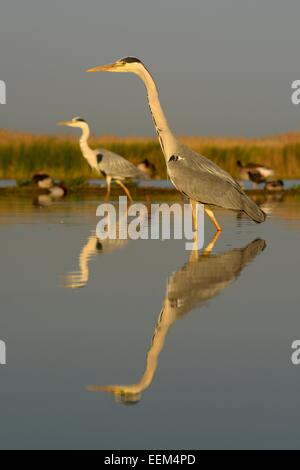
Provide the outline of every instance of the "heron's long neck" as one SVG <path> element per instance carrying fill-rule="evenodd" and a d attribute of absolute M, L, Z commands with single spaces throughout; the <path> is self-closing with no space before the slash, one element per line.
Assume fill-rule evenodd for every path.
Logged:
<path fill-rule="evenodd" d="M 81 150 L 83 154 L 88 153 L 91 149 L 88 144 L 88 140 L 90 135 L 90 130 L 88 126 L 83 126 L 85 127 L 81 127 L 82 133 L 79 141 Z"/>
<path fill-rule="evenodd" d="M 144 67 L 142 73 L 138 74 L 143 81 L 146 87 L 147 91 L 149 105 L 153 120 L 158 136 L 160 144 L 166 160 L 167 161 L 171 154 L 175 151 L 174 146 L 176 140 L 174 136 L 171 131 L 165 115 L 160 103 L 159 99 L 158 92 L 156 85 L 152 77 L 148 71 Z"/>
<path fill-rule="evenodd" d="M 147 361 L 145 370 L 143 376 L 140 381 L 138 385 L 141 391 L 143 391 L 150 386 L 152 382 L 157 368 L 158 362 L 158 358 L 160 354 L 163 349 L 168 332 L 174 321 L 170 321 L 168 313 L 165 311 L 169 309 L 166 305 L 160 314 L 152 339 L 152 343 L 148 351 L 147 356 Z"/>
<path fill-rule="evenodd" d="M 82 133 L 79 141 L 80 147 L 81 150 L 84 157 L 88 162 L 90 166 L 98 171 L 98 169 L 96 157 L 94 151 L 90 147 L 88 143 L 88 141 L 90 134 L 90 130 L 88 125 L 87 124 L 82 127 L 80 127 L 82 131 Z"/>

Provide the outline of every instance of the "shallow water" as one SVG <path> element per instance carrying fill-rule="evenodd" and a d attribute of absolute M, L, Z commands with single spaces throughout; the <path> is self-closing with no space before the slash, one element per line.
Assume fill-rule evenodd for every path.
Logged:
<path fill-rule="evenodd" d="M 94 234 L 98 218 L 94 215 L 99 201 L 74 201 L 67 199 L 47 207 L 35 207 L 29 199 L 8 196 L 0 198 L 1 296 L 0 339 L 5 340 L 7 348 L 7 366 L 0 366 L 0 448 L 97 448 L 101 449 L 240 448 L 299 448 L 299 421 L 300 368 L 291 363 L 291 343 L 300 337 L 299 296 L 299 262 L 300 198 L 268 198 L 261 202 L 269 217 L 265 224 L 256 225 L 229 212 L 218 211 L 218 217 L 224 229 L 211 254 L 194 258 L 184 248 L 184 241 L 130 241 L 98 244 Z M 205 221 L 206 244 L 212 239 L 214 232 L 210 222 Z M 111 384 L 123 384 L 117 388 L 100 389 Z"/>
<path fill-rule="evenodd" d="M 165 189 L 166 188 L 173 188 L 172 183 L 168 180 L 160 180 L 162 179 L 153 180 L 153 179 L 148 181 L 141 181 L 137 184 L 141 187 L 149 187 Z M 0 188 L 13 187 L 17 186 L 17 181 L 13 179 L 5 180 L 0 180 Z M 284 180 L 284 184 L 286 189 L 290 189 L 294 186 L 300 186 L 300 179 L 294 179 L 292 180 Z M 88 183 L 92 186 L 105 186 L 105 180 L 103 179 L 99 181 L 99 179 L 91 179 Z M 252 189 L 252 183 L 247 181 L 242 183 L 245 189 Z M 262 188 L 263 186 L 259 184 L 258 188 Z"/>

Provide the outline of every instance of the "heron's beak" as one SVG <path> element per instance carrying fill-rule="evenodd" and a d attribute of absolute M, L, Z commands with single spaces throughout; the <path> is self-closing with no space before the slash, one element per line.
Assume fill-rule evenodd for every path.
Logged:
<path fill-rule="evenodd" d="M 61 121 L 57 123 L 57 125 L 62 126 L 69 126 L 70 125 L 70 121 Z"/>
<path fill-rule="evenodd" d="M 88 391 L 95 392 L 109 392 L 113 394 L 117 402 L 124 403 L 131 403 L 133 404 L 138 402 L 141 398 L 141 393 L 139 390 L 135 390 L 135 386 L 129 385 L 122 385 L 96 386 L 95 385 L 87 387 Z M 124 396 L 124 399 L 121 398 Z"/>
<path fill-rule="evenodd" d="M 109 392 L 117 394 L 122 392 L 123 390 L 124 389 L 120 386 L 116 385 L 103 386 L 91 385 L 87 387 L 87 390 L 91 392 Z"/>
<path fill-rule="evenodd" d="M 87 70 L 87 72 L 118 72 L 122 66 L 123 65 L 117 62 L 115 63 L 109 64 L 95 67 Z"/>

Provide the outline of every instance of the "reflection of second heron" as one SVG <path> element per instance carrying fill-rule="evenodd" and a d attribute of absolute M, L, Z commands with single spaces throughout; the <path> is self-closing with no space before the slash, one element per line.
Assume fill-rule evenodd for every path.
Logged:
<path fill-rule="evenodd" d="M 85 287 L 88 283 L 90 275 L 90 262 L 92 258 L 99 254 L 108 254 L 120 249 L 128 243 L 128 240 L 120 239 L 111 239 L 107 238 L 101 241 L 97 236 L 94 231 L 89 235 L 89 236 L 87 241 L 82 248 L 79 255 L 79 270 L 77 271 L 71 272 L 63 276 L 63 287 L 67 288 L 71 288 L 75 289 Z"/>
<path fill-rule="evenodd" d="M 114 395 L 117 401 L 126 404 L 135 404 L 140 400 L 143 392 L 151 385 L 157 368 L 159 355 L 163 349 L 167 335 L 172 325 L 179 319 L 196 308 L 200 308 L 209 300 L 215 297 L 230 285 L 239 275 L 246 265 L 255 259 L 264 249 L 266 245 L 263 240 L 257 239 L 242 248 L 235 249 L 216 255 L 211 255 L 210 252 L 219 235 L 217 235 L 200 256 L 195 250 L 191 255 L 189 261 L 172 275 L 168 281 L 163 307 L 158 318 L 147 357 L 145 370 L 141 378 L 137 383 L 129 385 L 90 386 L 89 390 L 93 391 L 110 392 Z"/>

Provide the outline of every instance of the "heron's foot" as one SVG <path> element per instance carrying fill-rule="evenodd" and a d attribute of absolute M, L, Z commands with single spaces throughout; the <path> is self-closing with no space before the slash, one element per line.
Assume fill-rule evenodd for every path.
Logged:
<path fill-rule="evenodd" d="M 209 217 L 215 226 L 217 230 L 217 232 L 221 232 L 222 231 L 222 227 L 219 224 L 213 212 L 209 207 L 205 206 L 205 211 L 206 213 Z"/>
<path fill-rule="evenodd" d="M 213 238 L 210 242 L 206 247 L 203 252 L 204 255 L 210 255 L 220 235 L 222 230 L 218 231 L 217 230 Z"/>
<path fill-rule="evenodd" d="M 131 203 L 133 203 L 133 199 L 128 188 L 119 180 L 116 180 L 116 183 L 119 184 L 124 191 L 128 198 Z"/>

